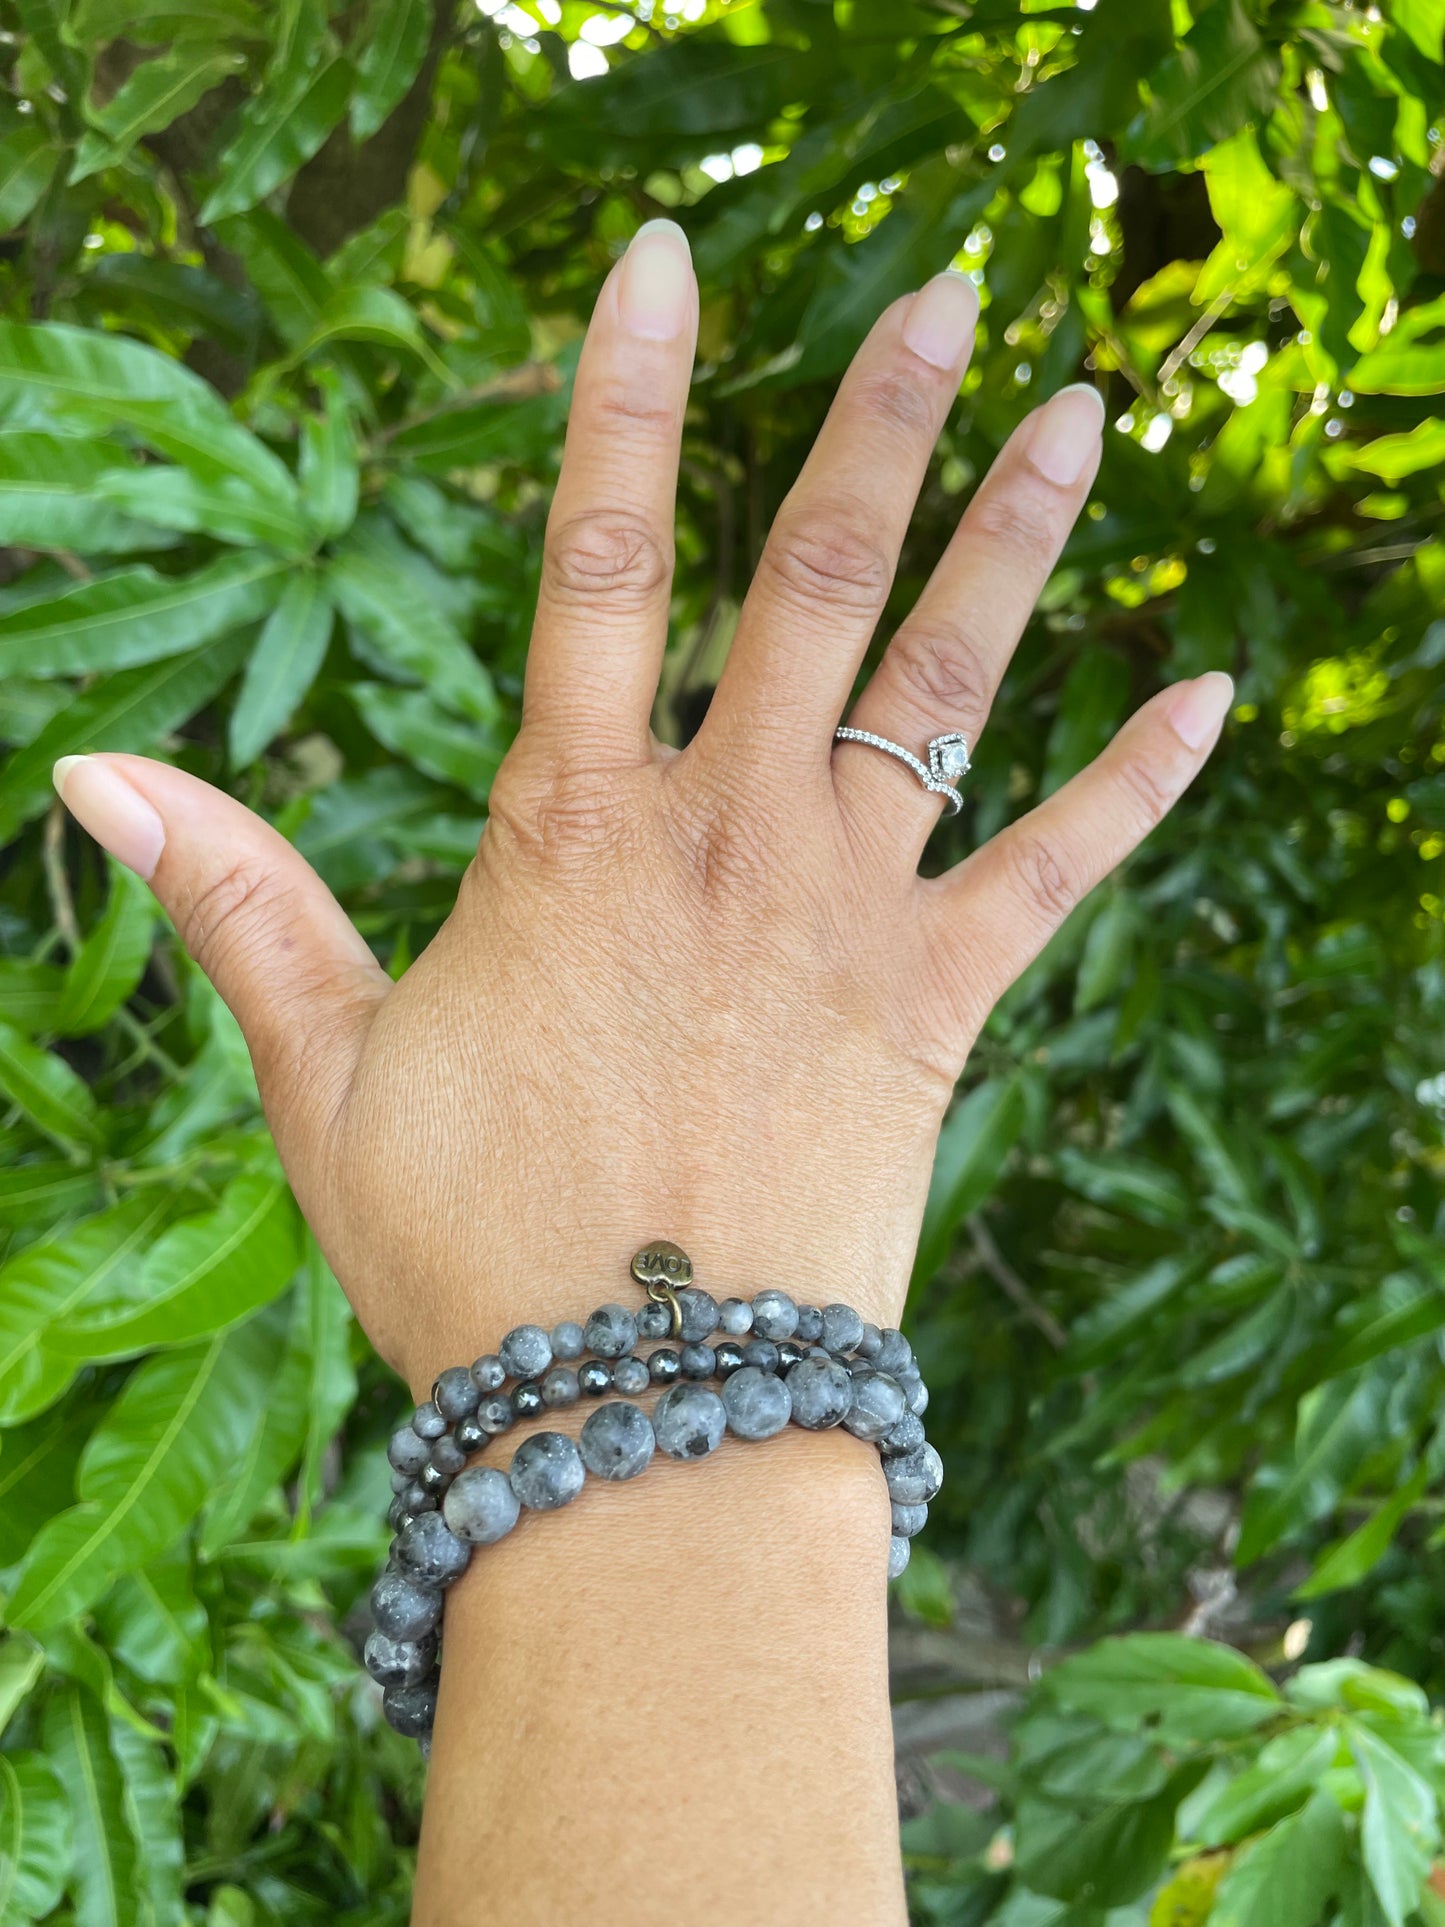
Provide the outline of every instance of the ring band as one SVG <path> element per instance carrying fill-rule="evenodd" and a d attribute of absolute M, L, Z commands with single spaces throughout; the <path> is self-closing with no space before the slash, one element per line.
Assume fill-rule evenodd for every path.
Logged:
<path fill-rule="evenodd" d="M 949 732 L 934 738 L 927 744 L 927 763 L 897 743 L 874 733 L 840 725 L 835 731 L 835 741 L 853 741 L 881 750 L 905 764 L 915 775 L 925 789 L 944 798 L 951 814 L 956 814 L 962 809 L 962 799 L 955 784 L 971 769 L 967 737 L 958 732 Z"/>

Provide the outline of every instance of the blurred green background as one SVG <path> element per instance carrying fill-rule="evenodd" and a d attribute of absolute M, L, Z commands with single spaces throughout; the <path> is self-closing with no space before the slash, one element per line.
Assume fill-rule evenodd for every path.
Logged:
<path fill-rule="evenodd" d="M 89 747 L 149 751 L 228 787 L 295 839 L 398 974 L 445 917 L 515 720 L 544 521 L 580 332 L 602 277 L 641 220 L 667 211 L 688 229 L 703 289 L 701 348 L 683 456 L 674 623 L 656 726 L 683 742 L 703 712 L 764 534 L 852 350 L 882 305 L 953 260 L 980 284 L 980 344 L 922 496 L 890 613 L 906 610 L 993 453 L 1026 409 L 1072 379 L 1097 381 L 1110 418 L 1100 480 L 1011 671 L 956 822 L 929 855 L 944 865 L 1070 776 L 1161 681 L 1222 666 L 1239 700 L 1211 769 L 1134 863 L 1079 911 L 990 1023 L 946 1125 L 909 1309 L 951 1478 L 895 1602 L 900 1795 L 916 1920 L 974 1927 L 1440 1927 L 1445 1585 L 1445 968 L 1442 465 L 1445 448 L 1445 0 L 1079 0 L 689 0 L 676 6 L 436 0 L 0 0 L 0 842 L 0 1924 L 404 1921 L 422 1774 L 353 1661 L 366 1583 L 384 1545 L 384 1439 L 399 1390 L 369 1354 L 279 1178 L 237 1031 L 138 887 L 66 823 L 48 784 L 53 759 Z"/>

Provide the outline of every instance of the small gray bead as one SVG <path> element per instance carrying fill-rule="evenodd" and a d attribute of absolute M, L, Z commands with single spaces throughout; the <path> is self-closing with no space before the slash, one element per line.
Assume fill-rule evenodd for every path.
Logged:
<path fill-rule="evenodd" d="M 671 1334 L 671 1310 L 664 1304 L 650 1301 L 642 1306 L 636 1315 L 639 1334 L 644 1339 L 655 1340 L 667 1337 Z"/>
<path fill-rule="evenodd" d="M 433 1675 L 427 1679 L 412 1685 L 387 1687 L 383 1694 L 383 1712 L 389 1724 L 405 1738 L 427 1739 L 434 1725 L 437 1697 L 437 1676 Z"/>
<path fill-rule="evenodd" d="M 658 1444 L 669 1457 L 682 1460 L 709 1455 L 721 1443 L 726 1427 L 726 1412 L 721 1398 L 714 1392 L 697 1383 L 678 1382 L 659 1399 L 654 1416 L 654 1427 Z"/>
<path fill-rule="evenodd" d="M 776 1344 L 765 1338 L 753 1337 L 742 1348 L 742 1355 L 745 1365 L 755 1367 L 761 1370 L 777 1372 L 780 1361 L 780 1354 Z"/>
<path fill-rule="evenodd" d="M 387 1455 L 390 1463 L 400 1474 L 415 1476 L 430 1459 L 430 1443 L 419 1436 L 409 1423 L 396 1428 L 388 1444 Z"/>
<path fill-rule="evenodd" d="M 681 1373 L 680 1353 L 671 1347 L 660 1347 L 651 1354 L 648 1361 L 649 1377 L 654 1384 L 670 1385 L 678 1379 Z"/>
<path fill-rule="evenodd" d="M 480 1396 L 479 1390 L 468 1368 L 458 1366 L 449 1368 L 438 1377 L 433 1389 L 433 1401 L 445 1419 L 453 1423 L 475 1410 Z"/>
<path fill-rule="evenodd" d="M 925 1443 L 915 1451 L 904 1456 L 883 1461 L 884 1474 L 893 1502 L 906 1505 L 926 1505 L 936 1496 L 943 1483 L 943 1463 L 932 1444 Z"/>
<path fill-rule="evenodd" d="M 724 1339 L 714 1347 L 715 1364 L 717 1376 L 722 1379 L 743 1366 L 744 1362 L 742 1349 L 735 1341 Z"/>
<path fill-rule="evenodd" d="M 719 1324 L 722 1331 L 730 1337 L 746 1336 L 753 1327 L 753 1309 L 748 1301 L 731 1296 L 719 1304 Z"/>
<path fill-rule="evenodd" d="M 437 1495 L 446 1485 L 449 1475 L 443 1473 L 435 1464 L 430 1463 L 423 1469 L 418 1481 L 424 1490 Z M 436 1442 L 439 1446 L 445 1443 L 445 1440 Z"/>
<path fill-rule="evenodd" d="M 638 1338 L 636 1317 L 626 1306 L 614 1303 L 599 1308 L 588 1318 L 585 1329 L 585 1343 L 590 1351 L 602 1358 L 615 1359 L 631 1351 Z"/>
<path fill-rule="evenodd" d="M 886 1328 L 881 1333 L 879 1350 L 874 1361 L 878 1369 L 895 1376 L 910 1369 L 913 1363 L 912 1348 L 901 1332 L 893 1328 Z"/>
<path fill-rule="evenodd" d="M 912 1373 L 901 1380 L 910 1413 L 921 1417 L 928 1407 L 930 1395 L 927 1386 L 918 1374 Z"/>
<path fill-rule="evenodd" d="M 471 1453 L 482 1445 L 488 1435 L 477 1420 L 476 1415 L 472 1414 L 457 1423 L 453 1435 L 458 1446 L 466 1453 Z"/>
<path fill-rule="evenodd" d="M 904 1414 L 906 1403 L 902 1388 L 895 1379 L 884 1373 L 870 1370 L 853 1376 L 853 1406 L 843 1422 L 846 1428 L 856 1436 L 869 1441 L 879 1441 Z"/>
<path fill-rule="evenodd" d="M 909 1564 L 911 1553 L 911 1538 L 895 1535 L 890 1538 L 888 1557 L 888 1578 L 890 1582 L 899 1578 Z"/>
<path fill-rule="evenodd" d="M 646 1390 L 652 1381 L 647 1363 L 643 1359 L 632 1356 L 617 1359 L 612 1368 L 612 1380 L 614 1388 L 620 1393 L 630 1396 L 634 1396 Z"/>
<path fill-rule="evenodd" d="M 549 1408 L 563 1408 L 576 1403 L 580 1396 L 580 1386 L 577 1372 L 566 1365 L 556 1365 L 547 1372 L 541 1383 L 543 1402 Z"/>
<path fill-rule="evenodd" d="M 921 1532 L 927 1521 L 928 1509 L 924 1504 L 905 1505 L 894 1502 L 891 1507 L 892 1529 L 895 1535 L 909 1539 Z"/>
<path fill-rule="evenodd" d="M 792 1400 L 788 1383 L 777 1376 L 746 1366 L 726 1378 L 721 1395 L 729 1428 L 737 1437 L 747 1440 L 760 1440 L 772 1437 L 784 1429 L 792 1413 Z"/>
<path fill-rule="evenodd" d="M 586 1348 L 586 1341 L 583 1327 L 575 1321 L 569 1320 L 558 1323 L 553 1329 L 551 1335 L 551 1346 L 555 1358 L 564 1361 L 574 1361 L 582 1356 Z"/>
<path fill-rule="evenodd" d="M 822 1315 L 823 1320 L 822 1345 L 833 1353 L 850 1353 L 858 1350 L 864 1329 L 861 1317 L 853 1308 L 841 1303 L 835 1303 L 824 1307 Z"/>
<path fill-rule="evenodd" d="M 821 1340 L 823 1328 L 822 1312 L 816 1307 L 808 1305 L 798 1307 L 798 1323 L 793 1335 L 801 1344 L 810 1345 L 817 1344 Z"/>
<path fill-rule="evenodd" d="M 708 1292 L 695 1287 L 688 1287 L 678 1292 L 677 1296 L 682 1318 L 680 1336 L 684 1343 L 702 1342 L 717 1329 L 719 1316 L 717 1302 Z"/>
<path fill-rule="evenodd" d="M 862 1334 L 856 1349 L 866 1360 L 875 1361 L 881 1348 L 882 1341 L 880 1328 L 874 1324 L 864 1321 Z"/>
<path fill-rule="evenodd" d="M 503 1392 L 494 1392 L 482 1398 L 475 1416 L 476 1421 L 487 1435 L 495 1436 L 507 1430 L 513 1424 L 515 1416 L 510 1398 Z"/>
<path fill-rule="evenodd" d="M 903 1455 L 916 1449 L 925 1442 L 926 1435 L 921 1419 L 907 1411 L 879 1442 L 883 1457 L 894 1457 Z"/>
<path fill-rule="evenodd" d="M 793 1419 L 802 1429 L 821 1430 L 840 1424 L 852 1408 L 853 1382 L 848 1372 L 839 1362 L 825 1354 L 809 1356 L 794 1366 L 788 1377 L 787 1385 L 791 1398 Z"/>
<path fill-rule="evenodd" d="M 635 1404 L 610 1400 L 596 1409 L 582 1427 L 579 1443 L 581 1457 L 588 1471 L 598 1478 L 615 1482 L 634 1478 L 644 1471 L 652 1458 L 656 1441 L 651 1421 Z"/>
<path fill-rule="evenodd" d="M 711 1377 L 716 1369 L 716 1355 L 712 1346 L 698 1342 L 683 1344 L 680 1354 L 682 1375 L 688 1379 L 703 1380 Z"/>
<path fill-rule="evenodd" d="M 433 1401 L 427 1401 L 417 1407 L 411 1422 L 412 1429 L 422 1438 L 430 1442 L 440 1437 L 447 1430 L 447 1422 Z"/>
<path fill-rule="evenodd" d="M 452 1436 L 445 1436 L 434 1443 L 431 1455 L 431 1467 L 449 1480 L 459 1474 L 467 1463 L 467 1455 Z"/>
<path fill-rule="evenodd" d="M 482 1395 L 501 1389 L 506 1379 L 506 1369 L 498 1354 L 486 1354 L 476 1359 L 470 1368 L 472 1377 Z"/>
<path fill-rule="evenodd" d="M 422 1513 L 401 1531 L 398 1540 L 398 1556 L 403 1568 L 418 1584 L 439 1589 L 447 1587 L 465 1572 L 470 1561 L 470 1548 L 453 1534 L 439 1512 Z"/>
<path fill-rule="evenodd" d="M 576 1444 L 569 1438 L 556 1432 L 541 1432 L 526 1440 L 514 1455 L 509 1471 L 512 1488 L 521 1504 L 531 1510 L 546 1511 L 560 1508 L 575 1498 L 582 1488 L 585 1478 L 584 1464 Z"/>
<path fill-rule="evenodd" d="M 509 1376 L 523 1380 L 541 1376 L 553 1362 L 551 1344 L 547 1332 L 537 1325 L 525 1324 L 510 1330 L 502 1341 L 499 1350 L 503 1364 Z"/>
<path fill-rule="evenodd" d="M 376 1630 L 393 1639 L 419 1640 L 432 1631 L 441 1617 L 442 1604 L 439 1592 L 421 1586 L 404 1573 L 387 1571 L 376 1580 L 370 1595 L 371 1611 Z"/>
<path fill-rule="evenodd" d="M 868 1376 L 879 1367 L 870 1363 L 860 1355 L 846 1357 L 840 1360 L 855 1378 Z"/>
<path fill-rule="evenodd" d="M 458 1539 L 474 1545 L 492 1544 L 506 1535 L 515 1524 L 519 1515 L 519 1501 L 506 1474 L 494 1467 L 477 1466 L 460 1473 L 448 1492 L 443 1505 L 443 1516 L 448 1527 Z"/>
<path fill-rule="evenodd" d="M 413 1514 L 436 1508 L 437 1500 L 432 1492 L 417 1479 L 399 1497 L 406 1511 Z"/>
<path fill-rule="evenodd" d="M 798 1306 L 787 1293 L 774 1289 L 768 1289 L 758 1294 L 753 1301 L 754 1329 L 759 1338 L 775 1342 L 793 1337 L 798 1326 Z"/>
<path fill-rule="evenodd" d="M 399 1640 L 375 1630 L 364 1644 L 363 1663 L 370 1676 L 384 1687 L 412 1685 L 426 1678 L 433 1669 L 437 1652 L 437 1640 L 431 1633 L 418 1640 Z"/>

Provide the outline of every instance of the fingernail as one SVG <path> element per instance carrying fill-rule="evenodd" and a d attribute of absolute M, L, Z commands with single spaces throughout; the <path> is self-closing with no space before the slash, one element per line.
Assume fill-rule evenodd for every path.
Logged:
<path fill-rule="evenodd" d="M 113 769 L 84 754 L 59 758 L 51 772 L 57 793 L 72 816 L 112 856 L 148 882 L 153 875 L 165 845 L 163 821 L 153 806 Z"/>
<path fill-rule="evenodd" d="M 1189 748 L 1197 751 L 1213 741 L 1221 729 L 1234 695 L 1234 685 L 1231 676 L 1219 671 L 1211 671 L 1177 687 L 1170 709 L 1170 721 L 1175 731 Z"/>
<path fill-rule="evenodd" d="M 1066 487 L 1076 484 L 1098 449 L 1104 420 L 1104 403 L 1097 389 L 1084 382 L 1061 389 L 1037 414 L 1027 453 L 1034 466 L 1056 485 Z"/>
<path fill-rule="evenodd" d="M 923 360 L 940 369 L 949 370 L 962 361 L 972 343 L 979 310 L 979 297 L 969 277 L 950 269 L 930 280 L 914 295 L 903 325 L 902 338 L 906 346 Z"/>
<path fill-rule="evenodd" d="M 692 296 L 692 273 L 690 251 L 685 234 L 679 225 L 669 219 L 654 219 L 639 227 L 624 256 L 618 295 L 621 322 L 630 333 L 646 339 L 671 340 L 681 334 L 689 318 Z"/>

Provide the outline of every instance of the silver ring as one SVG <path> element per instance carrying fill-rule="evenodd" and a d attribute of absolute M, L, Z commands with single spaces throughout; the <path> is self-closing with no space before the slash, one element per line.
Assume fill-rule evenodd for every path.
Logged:
<path fill-rule="evenodd" d="M 956 785 L 971 768 L 967 737 L 958 732 L 949 732 L 934 738 L 927 744 L 927 763 L 898 744 L 871 732 L 840 725 L 835 731 L 835 741 L 854 741 L 884 751 L 910 768 L 925 789 L 945 798 L 951 814 L 957 814 L 963 806 Z"/>

